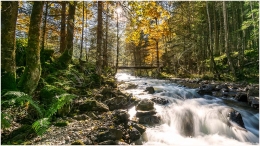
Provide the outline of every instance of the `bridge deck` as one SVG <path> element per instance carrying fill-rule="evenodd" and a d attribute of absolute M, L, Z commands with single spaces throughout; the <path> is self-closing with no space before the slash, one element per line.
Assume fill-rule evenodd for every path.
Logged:
<path fill-rule="evenodd" d="M 154 69 L 159 67 L 151 66 L 119 66 L 118 69 Z"/>

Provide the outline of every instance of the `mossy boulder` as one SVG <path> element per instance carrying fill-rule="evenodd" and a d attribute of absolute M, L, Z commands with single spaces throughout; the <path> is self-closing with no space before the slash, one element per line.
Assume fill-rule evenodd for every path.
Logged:
<path fill-rule="evenodd" d="M 109 110 L 108 106 L 102 103 L 95 100 L 91 100 L 87 99 L 88 100 L 85 100 L 83 104 L 79 106 L 80 111 L 99 111 L 104 112 L 109 111 Z"/>
<path fill-rule="evenodd" d="M 116 97 L 114 97 L 112 98 L 105 101 L 105 102 L 108 106 L 110 110 L 121 109 L 126 109 L 130 103 L 130 99 L 129 101 L 128 98 L 124 96 L 120 95 Z"/>
<path fill-rule="evenodd" d="M 115 129 L 109 129 L 108 131 L 100 132 L 98 133 L 97 137 L 97 141 L 100 142 L 106 141 L 109 140 L 118 140 L 122 139 L 123 133 L 121 130 Z"/>
<path fill-rule="evenodd" d="M 114 88 L 118 87 L 117 86 L 116 80 L 113 78 L 105 78 L 103 82 L 105 84 Z"/>
<path fill-rule="evenodd" d="M 119 123 L 124 123 L 128 121 L 130 116 L 126 110 L 120 110 L 122 109 L 118 110 L 114 110 L 112 114 L 113 114 L 113 117 L 115 117 L 115 121 L 117 121 Z"/>

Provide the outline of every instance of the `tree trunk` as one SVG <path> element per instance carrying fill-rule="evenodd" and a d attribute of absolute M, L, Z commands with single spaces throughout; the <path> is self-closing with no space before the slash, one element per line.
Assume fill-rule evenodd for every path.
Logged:
<path fill-rule="evenodd" d="M 102 1 L 98 1 L 98 17 L 97 32 L 97 46 L 96 61 L 96 70 L 98 75 L 101 75 L 102 71 L 102 58 L 101 54 L 102 48 L 101 49 L 102 45 L 102 20 L 103 22 L 102 17 L 102 9 L 103 9 L 102 7 L 103 3 Z"/>
<path fill-rule="evenodd" d="M 18 10 L 18 1 L 4 1 L 3 3 L 2 1 L 1 16 L 1 73 L 2 71 L 1 80 L 1 89 L 15 89 L 16 87 L 16 69 L 15 50 L 16 52 L 15 35 L 16 25 Z"/>
<path fill-rule="evenodd" d="M 103 51 L 103 68 L 106 68 L 108 65 L 108 56 L 107 51 L 108 37 L 108 12 L 109 14 L 108 7 L 108 1 L 106 4 L 106 23 L 105 32 L 106 30 L 105 35 L 105 39 Z"/>
<path fill-rule="evenodd" d="M 83 14 L 82 19 L 82 29 L 81 42 L 80 55 L 79 61 L 81 62 L 82 60 L 81 61 L 82 56 L 83 42 L 84 28 L 84 1 L 82 2 L 83 4 L 83 9 L 82 16 Z"/>
<path fill-rule="evenodd" d="M 63 53 L 66 47 L 66 3 L 68 3 L 64 1 L 60 3 L 62 4 L 61 20 L 61 24 L 60 37 L 60 53 Z"/>
<path fill-rule="evenodd" d="M 226 53 L 228 60 L 229 64 L 234 80 L 236 80 L 236 75 L 234 67 L 231 59 L 230 52 L 228 45 L 228 39 L 229 41 L 228 36 L 228 32 L 227 23 L 228 25 L 227 18 L 226 7 L 226 3 L 227 2 L 223 1 L 223 8 L 224 24 L 225 40 L 225 47 Z"/>
<path fill-rule="evenodd" d="M 118 23 L 118 19 L 119 15 L 117 11 L 117 26 L 116 24 L 117 30 L 117 49 L 116 62 L 116 68 L 115 75 L 117 73 L 118 65 L 119 51 L 119 34 L 118 36 L 119 32 Z"/>
<path fill-rule="evenodd" d="M 220 76 L 216 67 L 216 64 L 214 60 L 212 43 L 212 39 L 211 36 L 212 38 L 211 29 L 211 23 L 209 11 L 208 4 L 207 0 L 206 2 L 206 6 L 208 19 L 209 31 L 209 46 L 210 44 L 209 50 L 211 62 L 212 66 L 213 65 L 212 67 L 214 71 L 214 73 L 218 78 L 220 81 Z"/>
<path fill-rule="evenodd" d="M 19 88 L 24 92 L 30 94 L 34 93 L 33 92 L 36 88 L 41 75 L 40 53 L 40 32 L 43 10 L 44 2 L 43 2 L 37 1 L 39 2 L 34 2 L 31 15 L 30 22 L 28 37 L 28 47 L 26 51 L 26 67 L 24 72 L 19 83 Z"/>
<path fill-rule="evenodd" d="M 44 20 L 43 29 L 42 38 L 41 42 L 42 40 L 41 45 L 41 55 L 43 51 L 44 51 L 46 38 L 46 27 L 47 23 L 48 9 L 48 0 L 45 4 L 45 9 Z M 45 61 L 45 60 L 44 56 L 41 56 L 41 63 L 44 63 Z"/>
<path fill-rule="evenodd" d="M 87 63 L 88 61 L 88 54 L 87 41 L 87 36 L 85 42 L 86 40 L 86 48 L 85 52 L 86 56 L 85 55 L 86 61 Z M 88 25 L 87 23 L 88 19 L 88 14 L 86 14 L 86 30 Z M 86 12 L 88 12 L 88 2 L 86 2 Z M 86 35 L 87 35 L 87 34 L 86 33 Z"/>
<path fill-rule="evenodd" d="M 71 62 L 73 53 L 73 45 L 74 29 L 74 20 L 75 20 L 74 18 L 76 6 L 77 2 L 75 1 L 73 2 L 69 2 L 69 13 L 67 23 L 67 29 L 66 42 L 67 46 L 66 44 L 66 48 L 65 50 L 61 56 L 58 60 L 61 68 L 67 68 L 68 64 Z"/>

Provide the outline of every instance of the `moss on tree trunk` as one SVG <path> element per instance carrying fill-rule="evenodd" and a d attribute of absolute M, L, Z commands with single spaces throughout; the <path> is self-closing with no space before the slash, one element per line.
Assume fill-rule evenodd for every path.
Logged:
<path fill-rule="evenodd" d="M 39 2 L 34 2 L 34 3 L 30 20 L 30 24 L 28 38 L 28 47 L 26 51 L 26 67 L 24 72 L 19 83 L 19 88 L 24 92 L 30 94 L 35 90 L 38 84 L 41 74 L 40 52 L 40 32 L 43 9 L 44 2 L 43 2 L 37 1 Z"/>
<path fill-rule="evenodd" d="M 67 43 L 66 48 L 65 50 L 59 59 L 58 58 L 57 64 L 58 64 L 60 68 L 67 68 L 68 64 L 70 63 L 72 59 L 73 49 L 73 43 L 74 27 L 74 22 L 75 18 L 74 18 L 76 6 L 77 2 L 73 1 L 75 2 L 69 2 L 69 13 L 67 23 L 67 28 L 66 45 Z"/>
<path fill-rule="evenodd" d="M 1 79 L 1 89 L 13 90 L 16 89 L 16 71 L 15 52 L 16 48 L 15 47 L 15 33 L 16 25 L 18 10 L 18 2 L 12 1 L 4 1 L 6 2 L 2 2 L 1 17 L 1 68 L 2 72 Z"/>

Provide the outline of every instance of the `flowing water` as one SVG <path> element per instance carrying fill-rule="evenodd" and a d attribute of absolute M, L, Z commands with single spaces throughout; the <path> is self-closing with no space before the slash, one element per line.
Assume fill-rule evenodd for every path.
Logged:
<path fill-rule="evenodd" d="M 161 123 L 154 126 L 149 126 L 144 134 L 145 142 L 142 144 L 153 145 L 174 145 L 179 146 L 188 145 L 186 146 L 195 145 L 201 146 L 206 145 L 214 145 L 218 146 L 223 145 L 231 146 L 234 145 L 238 146 L 251 145 L 259 145 L 259 112 L 243 104 L 231 99 L 229 100 L 206 95 L 202 96 L 196 93 L 195 89 L 186 88 L 166 80 L 162 80 L 143 78 L 135 77 L 125 73 L 118 73 L 116 77 L 118 81 L 123 81 L 126 83 L 133 83 L 139 86 L 135 89 L 126 90 L 126 91 L 141 99 L 145 98 L 160 97 L 170 100 L 167 105 L 163 105 L 155 104 L 155 106 L 157 113 L 162 119 Z M 226 115 L 230 108 L 232 108 L 241 113 L 246 129 L 244 129 L 234 124 L 230 125 L 227 120 Z M 148 94 L 144 92 L 145 88 L 150 86 L 154 86 L 156 92 L 153 94 Z M 136 114 L 135 108 L 129 109 L 130 119 Z"/>

